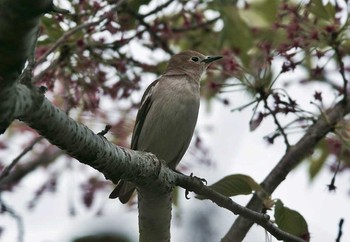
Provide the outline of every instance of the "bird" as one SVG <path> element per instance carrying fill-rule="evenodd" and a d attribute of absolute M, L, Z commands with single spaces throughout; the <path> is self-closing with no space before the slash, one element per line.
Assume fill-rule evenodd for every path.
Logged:
<path fill-rule="evenodd" d="M 209 64 L 222 58 L 221 56 L 205 56 L 197 51 L 187 50 L 172 56 L 164 73 L 156 80 L 149 85 L 143 94 L 138 112 L 136 118 L 131 141 L 131 149 L 141 151 L 153 153 L 160 160 L 164 160 L 168 167 L 174 170 L 184 155 L 191 141 L 197 121 L 200 103 L 200 80 L 202 75 L 205 71 Z M 133 183 L 121 180 L 109 196 L 112 199 L 119 197 L 119 200 L 124 204 L 128 202 L 136 187 Z"/>

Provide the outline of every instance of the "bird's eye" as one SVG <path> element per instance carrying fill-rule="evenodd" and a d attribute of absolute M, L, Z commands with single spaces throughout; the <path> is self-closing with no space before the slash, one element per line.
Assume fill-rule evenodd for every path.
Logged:
<path fill-rule="evenodd" d="M 191 60 L 195 62 L 198 62 L 199 60 L 199 58 L 197 57 L 192 57 Z"/>

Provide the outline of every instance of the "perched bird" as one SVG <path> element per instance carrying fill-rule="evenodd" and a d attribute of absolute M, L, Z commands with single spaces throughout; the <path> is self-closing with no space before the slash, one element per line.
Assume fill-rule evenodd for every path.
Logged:
<path fill-rule="evenodd" d="M 210 63 L 221 58 L 220 56 L 211 57 L 207 57 L 202 54 L 192 50 L 188 50 L 175 55 L 171 58 L 165 71 L 161 77 L 150 84 L 143 95 L 136 119 L 131 142 L 131 148 L 135 150 L 149 152 L 157 156 L 158 159 L 164 160 L 171 169 L 175 169 L 185 153 L 190 143 L 196 124 L 198 115 L 200 99 L 200 78 Z M 136 187 L 130 182 L 120 181 L 110 195 L 110 198 L 119 198 L 122 203 L 127 203 Z"/>

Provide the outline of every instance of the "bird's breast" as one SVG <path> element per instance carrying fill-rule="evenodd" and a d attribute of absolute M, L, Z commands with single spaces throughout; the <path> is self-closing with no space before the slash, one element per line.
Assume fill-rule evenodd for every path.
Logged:
<path fill-rule="evenodd" d="M 160 159 L 165 160 L 173 169 L 178 164 L 188 147 L 194 131 L 197 120 L 199 107 L 199 84 L 190 80 L 180 80 L 170 80 L 160 81 L 155 88 L 153 95 L 156 99 L 152 100 L 152 104 L 143 125 L 138 142 L 139 149 L 153 153 Z"/>

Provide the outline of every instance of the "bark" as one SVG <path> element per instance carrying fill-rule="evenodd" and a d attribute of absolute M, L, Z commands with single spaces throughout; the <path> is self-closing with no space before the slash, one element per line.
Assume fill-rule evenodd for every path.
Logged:
<path fill-rule="evenodd" d="M 0 0 L 0 58 L 0 79 L 3 79 L 0 87 L 8 83 L 13 84 L 13 79 L 16 79 L 21 72 L 27 59 L 31 49 L 35 42 L 40 19 L 41 15 L 51 10 L 52 6 L 52 0 L 38 0 L 34 2 L 30 0 Z"/>
<path fill-rule="evenodd" d="M 162 238 L 169 237 L 170 233 L 171 199 L 154 199 L 153 195 L 157 194 L 164 197 L 169 197 L 175 183 L 175 178 L 172 171 L 158 161 L 155 156 L 118 147 L 106 140 L 103 136 L 95 134 L 84 125 L 77 122 L 70 118 L 63 112 L 49 102 L 44 96 L 43 89 L 34 87 L 31 80 L 26 80 L 25 85 L 19 83 L 19 77 L 28 58 L 33 51 L 39 26 L 40 16 L 53 8 L 52 0 L 39 0 L 34 2 L 27 0 L 0 0 L 0 125 L 0 133 L 4 132 L 14 119 L 19 119 L 27 124 L 51 142 L 79 161 L 92 167 L 104 174 L 106 178 L 112 180 L 115 184 L 121 178 L 131 181 L 140 186 L 144 192 L 141 201 L 141 207 L 146 204 L 150 206 L 143 206 L 149 210 L 140 214 L 140 225 L 145 224 L 153 220 L 152 211 L 154 211 L 155 201 L 157 206 L 166 208 L 165 210 L 160 209 L 159 217 L 165 217 L 161 227 L 153 227 L 152 232 Z M 149 232 L 147 227 L 142 226 L 140 230 L 143 241 L 147 241 Z M 153 192 L 147 193 L 148 187 L 153 187 Z M 11 183 L 5 179 L 4 188 Z M 147 188 L 143 188 L 142 184 L 148 184 Z"/>
<path fill-rule="evenodd" d="M 308 129 L 304 136 L 293 146 L 289 149 L 279 162 L 263 181 L 262 186 L 270 195 L 279 186 L 291 171 L 295 167 L 306 157 L 312 154 L 313 150 L 319 141 L 325 137 L 327 133 L 331 132 L 335 127 L 350 111 L 350 98 L 347 96 L 347 100 L 338 102 L 335 106 L 319 116 L 318 120 L 311 126 Z M 251 227 L 255 223 L 250 220 L 239 216 L 222 240 L 226 242 L 231 241 L 235 242 L 242 241 Z M 262 205 L 261 200 L 256 196 L 254 196 L 247 205 L 246 207 L 255 211 L 262 211 Z"/>
<path fill-rule="evenodd" d="M 138 200 L 139 222 L 140 242 L 148 242 L 159 241 L 163 242 L 170 241 L 170 228 L 171 220 L 172 198 L 172 193 L 159 194 L 159 192 L 153 192 L 152 190 L 148 190 L 138 189 Z"/>
<path fill-rule="evenodd" d="M 16 85 L 16 80 L 20 75 L 31 50 L 35 43 L 41 15 L 52 8 L 52 0 L 41 0 L 35 1 L 35 5 L 31 0 L 0 0 L 0 87 L 1 91 L 0 100 L 0 111 L 1 115 L 0 120 L 0 134 L 2 134 L 13 120 L 18 110 L 27 108 L 25 100 L 21 100 L 23 91 L 17 90 L 21 87 L 12 88 Z"/>

